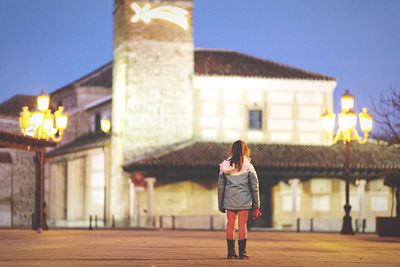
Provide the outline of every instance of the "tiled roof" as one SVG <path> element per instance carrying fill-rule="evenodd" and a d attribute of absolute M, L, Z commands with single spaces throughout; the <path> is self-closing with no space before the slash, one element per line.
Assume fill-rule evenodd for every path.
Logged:
<path fill-rule="evenodd" d="M 340 171 L 343 169 L 344 155 L 342 144 L 330 146 L 302 145 L 268 144 L 250 144 L 252 163 L 259 169 L 266 169 L 270 170 L 275 169 L 285 170 L 290 169 L 330 169 Z M 165 168 L 172 167 L 199 168 L 217 168 L 222 159 L 226 158 L 231 144 L 225 143 L 203 142 L 196 142 L 175 151 L 162 155 L 149 158 L 142 160 L 129 163 L 124 166 L 125 170 L 130 171 L 137 169 Z M 362 145 L 352 144 L 351 165 L 352 171 L 384 170 L 389 169 L 400 169 L 400 148 L 396 147 L 390 147 L 373 143 L 369 143 Z"/>
<path fill-rule="evenodd" d="M 197 49 L 195 52 L 195 75 L 202 75 L 232 76 L 253 77 L 276 78 L 291 79 L 329 80 L 336 80 L 335 78 L 282 64 L 234 51 L 219 50 Z"/>
<path fill-rule="evenodd" d="M 256 57 L 233 51 L 210 49 L 195 49 L 194 55 L 195 75 L 202 75 L 232 76 L 253 77 L 275 78 L 294 79 L 329 80 L 337 80 L 328 76 L 308 71 Z M 113 60 L 79 79 L 59 89 L 55 90 L 52 94 L 77 86 L 92 86 L 112 88 L 112 74 Z"/>
<path fill-rule="evenodd" d="M 36 96 L 30 95 L 16 95 L 0 104 L 0 114 L 10 116 L 19 116 L 19 114 L 22 110 L 23 105 L 24 106 L 28 106 L 30 110 L 36 108 Z"/>
<path fill-rule="evenodd" d="M 107 95 L 109 96 L 104 97 L 93 102 L 85 106 L 85 110 L 90 110 L 98 107 L 101 106 L 109 104 L 113 103 L 112 102 L 112 95 Z"/>
<path fill-rule="evenodd" d="M 110 62 L 103 66 L 99 69 L 93 72 L 93 74 L 98 73 L 96 72 L 100 73 L 98 75 L 94 75 L 90 78 L 86 79 L 82 82 L 81 86 L 96 86 L 101 87 L 112 88 L 112 62 Z"/>
<path fill-rule="evenodd" d="M 57 147 L 51 151 L 50 150 L 47 154 L 46 152 L 46 157 L 52 157 L 83 150 L 103 146 L 106 141 L 110 139 L 110 135 L 108 135 L 102 132 L 98 132 L 100 133 L 90 133 L 86 135 L 79 137 L 73 141 L 64 145 Z"/>
<path fill-rule="evenodd" d="M 56 145 L 56 143 L 51 141 L 41 140 L 36 139 L 28 136 L 23 136 L 19 134 L 9 133 L 11 132 L 0 131 L 0 147 L 11 148 L 22 149 L 30 151 L 38 151 L 43 149 L 47 147 L 51 147 Z"/>
<path fill-rule="evenodd" d="M 101 87 L 110 88 L 110 92 L 111 91 L 112 85 L 112 74 L 113 60 L 86 75 L 73 82 L 54 91 L 50 94 L 53 94 L 79 86 L 88 86 Z"/>
<path fill-rule="evenodd" d="M 273 78 L 296 79 L 326 80 L 337 80 L 328 76 L 303 70 L 301 69 L 285 65 L 233 51 L 204 49 L 195 49 L 194 55 L 195 65 L 195 75 L 228 76 L 254 77 Z M 58 89 L 50 94 L 53 94 L 79 86 L 90 86 L 99 87 L 112 88 L 112 74 L 113 60 L 90 73 L 67 85 Z M 28 105 L 30 109 L 34 108 L 36 96 L 24 95 L 16 95 L 0 105 L 0 114 L 17 116 L 24 105 Z"/>

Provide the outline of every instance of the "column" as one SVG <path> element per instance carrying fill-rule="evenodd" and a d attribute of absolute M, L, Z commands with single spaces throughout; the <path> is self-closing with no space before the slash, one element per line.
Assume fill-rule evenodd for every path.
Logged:
<path fill-rule="evenodd" d="M 129 221 L 130 226 L 132 226 L 134 225 L 135 215 L 135 185 L 132 180 L 133 179 L 128 179 L 129 184 L 130 202 L 129 209 L 129 213 L 130 223 Z"/>
<path fill-rule="evenodd" d="M 362 223 L 364 218 L 365 220 L 365 192 L 366 180 L 358 180 L 358 188 L 357 186 L 358 194 L 359 207 L 358 222 L 358 227 L 359 231 L 362 231 Z"/>
<path fill-rule="evenodd" d="M 154 185 L 156 181 L 156 178 L 152 177 L 146 177 L 145 180 L 147 191 L 147 226 L 152 226 L 153 204 L 154 196 Z"/>
<path fill-rule="evenodd" d="M 297 220 L 298 216 L 298 212 L 297 208 L 298 204 L 297 202 L 298 196 L 298 186 L 300 182 L 300 180 L 296 178 L 289 180 L 289 183 L 291 187 L 292 199 L 292 228 L 295 229 L 296 229 Z"/>

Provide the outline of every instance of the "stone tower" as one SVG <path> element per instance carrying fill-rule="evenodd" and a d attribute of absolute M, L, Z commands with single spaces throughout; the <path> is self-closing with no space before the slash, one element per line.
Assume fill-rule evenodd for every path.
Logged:
<path fill-rule="evenodd" d="M 112 172 L 109 187 L 109 216 L 114 215 L 117 224 L 123 225 L 127 223 L 129 216 L 129 193 L 128 174 L 122 170 L 122 165 L 164 147 L 191 139 L 193 134 L 193 111 L 192 80 L 194 69 L 194 53 L 192 23 L 192 0 L 115 0 L 114 19 L 114 46 L 112 114 L 111 168 Z"/>

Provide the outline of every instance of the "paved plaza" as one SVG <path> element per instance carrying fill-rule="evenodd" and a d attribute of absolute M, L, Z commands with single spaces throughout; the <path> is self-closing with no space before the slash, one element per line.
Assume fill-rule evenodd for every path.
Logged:
<path fill-rule="evenodd" d="M 350 236 L 345 236 L 338 234 L 274 232 L 258 232 L 254 231 L 249 233 L 248 252 L 252 259 L 247 260 L 225 260 L 226 248 L 224 232 L 220 231 L 174 231 L 142 230 L 52 230 L 39 234 L 29 230 L 1 229 L 0 234 L 0 267 L 17 266 L 156 266 L 316 266 L 400 266 L 400 238 L 383 238 L 370 234 Z"/>

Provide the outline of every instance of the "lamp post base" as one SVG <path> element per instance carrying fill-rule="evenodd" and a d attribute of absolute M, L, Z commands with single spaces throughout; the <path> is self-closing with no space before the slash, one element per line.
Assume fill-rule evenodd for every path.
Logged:
<path fill-rule="evenodd" d="M 355 233 L 354 232 L 352 226 L 352 218 L 349 216 L 344 216 L 343 221 L 343 223 L 342 228 L 340 233 L 343 234 L 351 235 Z"/>
<path fill-rule="evenodd" d="M 341 234 L 345 234 L 350 235 L 354 234 L 354 232 L 352 226 L 352 218 L 350 215 L 351 206 L 347 204 L 344 207 L 346 215 L 343 217 L 343 222 L 341 231 L 340 232 Z"/>

